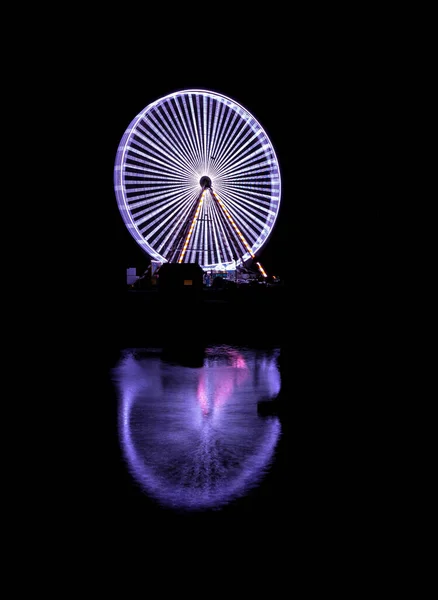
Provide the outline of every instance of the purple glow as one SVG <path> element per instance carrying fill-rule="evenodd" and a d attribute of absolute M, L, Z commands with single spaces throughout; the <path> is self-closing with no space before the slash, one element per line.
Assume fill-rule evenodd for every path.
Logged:
<path fill-rule="evenodd" d="M 120 213 L 130 233 L 143 250 L 153 259 L 161 262 L 176 261 L 186 238 L 186 224 L 193 219 L 201 191 L 200 180 L 207 176 L 211 182 L 184 255 L 184 262 L 197 262 L 205 269 L 232 268 L 236 256 L 238 265 L 244 263 L 256 255 L 270 236 L 279 211 L 281 195 L 281 178 L 276 154 L 266 133 L 253 116 L 240 105 L 226 96 L 205 90 L 184 90 L 163 97 L 150 104 L 131 121 L 120 142 L 116 157 L 114 171 L 114 188 Z"/>
<path fill-rule="evenodd" d="M 177 509 L 196 510 L 220 507 L 245 493 L 260 482 L 269 466 L 281 432 L 280 421 L 275 417 L 260 417 L 257 412 L 257 400 L 274 398 L 280 390 L 280 377 L 276 361 L 277 351 L 270 354 L 252 350 L 237 350 L 227 345 L 206 349 L 204 364 L 201 368 L 190 368 L 163 362 L 158 351 L 150 351 L 146 357 L 134 350 L 127 351 L 114 370 L 113 377 L 119 391 L 119 434 L 121 447 L 130 472 L 146 493 L 163 505 Z"/>

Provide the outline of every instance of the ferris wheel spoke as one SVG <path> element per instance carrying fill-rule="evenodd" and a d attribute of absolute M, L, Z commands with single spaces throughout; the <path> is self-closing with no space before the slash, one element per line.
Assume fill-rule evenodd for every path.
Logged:
<path fill-rule="evenodd" d="M 212 261 L 213 263 L 224 264 L 233 260 L 233 254 L 230 237 L 226 229 L 226 225 L 222 219 L 222 216 L 215 211 L 213 218 L 215 224 L 214 231 L 214 242 Z"/>
<path fill-rule="evenodd" d="M 132 161 L 134 167 L 138 169 L 145 169 L 154 167 L 157 174 L 161 175 L 161 177 L 168 176 L 181 177 L 181 173 L 187 171 L 187 165 L 180 161 L 170 154 L 156 151 L 151 148 L 146 151 L 143 151 L 138 148 L 131 147 L 128 157 L 128 160 Z"/>
<path fill-rule="evenodd" d="M 221 164 L 221 170 L 223 174 L 235 171 L 239 169 L 243 171 L 246 169 L 253 169 L 260 168 L 260 164 L 263 164 L 265 157 L 263 150 L 259 145 L 255 145 L 251 146 L 245 146 L 240 152 L 239 149 L 234 149 L 227 154 Z"/>
<path fill-rule="evenodd" d="M 206 142 L 205 154 L 206 164 L 206 170 L 213 159 L 214 161 L 214 147 L 217 124 L 217 120 L 215 117 L 214 105 L 212 99 L 207 97 L 207 103 L 208 111 L 204 114 L 207 121 L 206 125 L 207 129 Z"/>
<path fill-rule="evenodd" d="M 172 105 L 172 111 L 174 119 L 177 124 L 182 136 L 183 136 L 187 143 L 189 150 L 190 161 L 193 162 L 193 159 L 197 154 L 195 143 L 192 135 L 187 124 L 187 118 L 184 112 L 184 106 L 182 106 L 182 102 L 175 98 L 174 104 L 177 106 Z"/>
<path fill-rule="evenodd" d="M 238 192 L 233 190 L 234 191 L 230 194 L 226 192 L 221 196 L 225 204 L 234 215 L 234 218 L 239 219 L 240 215 L 251 217 L 258 218 L 263 222 L 265 222 L 268 215 L 273 212 L 268 203 L 264 201 L 260 194 L 255 197 L 255 201 L 250 199 L 249 194 L 243 193 L 239 190 Z"/>
<path fill-rule="evenodd" d="M 231 115 L 228 113 L 227 117 L 221 125 L 223 125 L 223 130 L 221 130 L 221 135 L 219 139 L 219 145 L 218 160 L 222 162 L 224 155 L 230 152 L 230 151 L 237 142 L 240 136 L 244 134 L 244 127 L 241 123 L 237 123 L 237 132 L 236 127 L 237 114 Z"/>
<path fill-rule="evenodd" d="M 227 164 L 230 156 L 235 148 L 237 148 L 239 143 L 243 143 L 246 137 L 250 135 L 249 131 L 245 133 L 245 129 L 241 127 L 237 134 L 232 138 L 230 138 L 231 130 L 229 128 L 228 134 L 222 135 L 219 140 L 217 147 L 215 151 L 215 155 L 217 160 L 217 168 L 224 169 Z"/>
<path fill-rule="evenodd" d="M 150 221 L 149 225 L 150 235 L 154 236 L 162 230 L 162 234 L 168 229 L 179 229 L 180 225 L 184 220 L 191 209 L 191 203 L 188 202 L 184 204 L 179 199 L 170 204 L 168 202 L 160 206 L 154 211 L 150 213 Z"/>
<path fill-rule="evenodd" d="M 163 138 L 163 143 L 167 146 L 171 147 L 173 152 L 176 154 L 178 160 L 183 164 L 185 169 L 193 171 L 192 162 L 193 151 L 187 143 L 187 139 L 184 134 L 180 126 L 177 129 L 178 122 L 170 114 L 167 105 L 164 105 L 162 113 L 158 116 L 162 117 L 159 121 L 155 115 L 151 115 L 151 121 L 154 122 L 159 129 Z"/>
<path fill-rule="evenodd" d="M 226 227 L 229 230 L 231 239 L 236 241 L 238 246 L 243 245 L 246 250 L 251 254 L 252 253 L 248 239 L 245 235 L 233 216 L 228 209 L 222 199 L 217 196 L 217 194 L 213 193 L 213 196 L 217 203 L 218 212 L 223 220 Z"/>
<path fill-rule="evenodd" d="M 194 111 L 193 102 L 193 98 L 190 94 L 187 101 L 185 96 L 182 100 L 183 104 L 183 108 L 185 112 L 187 123 L 189 129 L 189 133 L 193 141 L 194 145 L 194 157 L 199 164 L 202 159 L 202 154 L 198 132 L 196 125 L 196 119 Z"/>
<path fill-rule="evenodd" d="M 238 233 L 241 234 L 246 241 L 255 239 L 263 227 L 261 221 L 251 220 L 251 215 L 248 213 L 242 214 L 241 212 L 237 217 L 233 217 L 233 213 L 230 213 L 232 220 L 233 226 Z"/>
<path fill-rule="evenodd" d="M 224 115 L 226 109 L 224 104 L 220 104 L 220 106 L 215 108 L 215 112 L 213 120 L 212 134 L 210 156 L 213 160 L 219 164 L 219 158 L 218 156 L 221 145 L 221 125 Z"/>
<path fill-rule="evenodd" d="M 157 165 L 163 165 L 169 172 L 173 172 L 177 175 L 185 171 L 191 171 L 191 164 L 188 158 L 180 151 L 180 147 L 176 143 L 172 146 L 169 145 L 169 140 L 166 140 L 159 144 L 153 142 L 149 139 L 144 139 L 145 144 L 141 146 L 139 150 L 137 150 L 138 154 L 146 160 L 156 160 Z"/>

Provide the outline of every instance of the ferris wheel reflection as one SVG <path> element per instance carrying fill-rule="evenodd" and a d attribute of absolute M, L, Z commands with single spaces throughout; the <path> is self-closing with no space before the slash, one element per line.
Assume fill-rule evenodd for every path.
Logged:
<path fill-rule="evenodd" d="M 237 349 L 229 346 L 206 348 L 204 362 L 201 367 L 194 368 L 163 362 L 158 350 L 127 350 L 112 373 L 119 395 L 119 440 L 126 464 L 133 478 L 146 494 L 164 506 L 180 510 L 197 510 L 218 508 L 245 494 L 260 483 L 272 462 L 276 445 L 281 434 L 281 427 L 277 416 L 261 418 L 257 412 L 257 402 L 262 399 L 275 399 L 280 389 L 280 378 L 276 359 L 279 353 Z"/>

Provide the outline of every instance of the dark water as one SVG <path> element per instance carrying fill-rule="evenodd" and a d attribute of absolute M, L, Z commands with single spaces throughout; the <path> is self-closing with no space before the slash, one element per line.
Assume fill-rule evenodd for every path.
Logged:
<path fill-rule="evenodd" d="M 27 494 L 41 497 L 48 517 L 34 516 L 44 532 L 48 521 L 53 522 L 63 547 L 79 547 L 81 554 L 93 558 L 149 555 L 147 565 L 186 564 L 189 575 L 198 576 L 200 560 L 208 577 L 221 577 L 221 564 L 227 572 L 232 563 L 245 576 L 247 556 L 251 556 L 250 579 L 255 584 L 283 572 L 278 566 L 284 557 L 289 565 L 296 564 L 295 552 L 304 560 L 311 550 L 330 555 L 330 546 L 346 531 L 354 533 L 365 515 L 352 511 L 358 491 L 353 482 L 359 470 L 345 441 L 344 429 L 356 434 L 356 422 L 340 400 L 341 388 L 306 350 L 292 354 L 287 344 L 198 343 L 161 346 L 85 345 L 73 361 L 67 361 L 49 420 L 50 445 L 40 461 L 35 461 L 31 452 L 27 458 L 38 470 L 38 480 Z M 39 474 L 43 466 L 50 476 L 50 494 L 42 484 Z M 263 572 L 269 561 L 274 572 Z"/>
<path fill-rule="evenodd" d="M 195 350 L 154 347 L 120 349 L 109 371 L 109 395 L 112 399 L 114 423 L 110 424 L 114 432 L 111 504 L 117 512 L 117 519 L 127 530 L 148 531 L 151 523 L 174 527 L 187 525 L 192 533 L 206 527 L 219 533 L 249 524 L 253 530 L 269 528 L 289 514 L 292 496 L 287 462 L 288 431 L 287 422 L 278 406 L 282 393 L 282 377 L 279 371 L 281 348 L 268 346 L 260 348 L 222 344 L 201 346 Z"/>

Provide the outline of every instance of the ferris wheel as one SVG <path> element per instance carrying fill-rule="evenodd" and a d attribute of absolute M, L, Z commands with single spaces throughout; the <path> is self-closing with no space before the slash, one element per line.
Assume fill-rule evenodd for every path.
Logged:
<path fill-rule="evenodd" d="M 227 270 L 242 266 L 254 260 L 270 236 L 278 215 L 281 197 L 281 181 L 279 165 L 274 149 L 266 133 L 254 117 L 242 106 L 224 95 L 207 90 L 189 89 L 170 94 L 151 103 L 131 121 L 119 144 L 114 167 L 114 188 L 120 213 L 132 237 L 151 258 L 160 262 L 196 262 L 205 270 Z"/>

